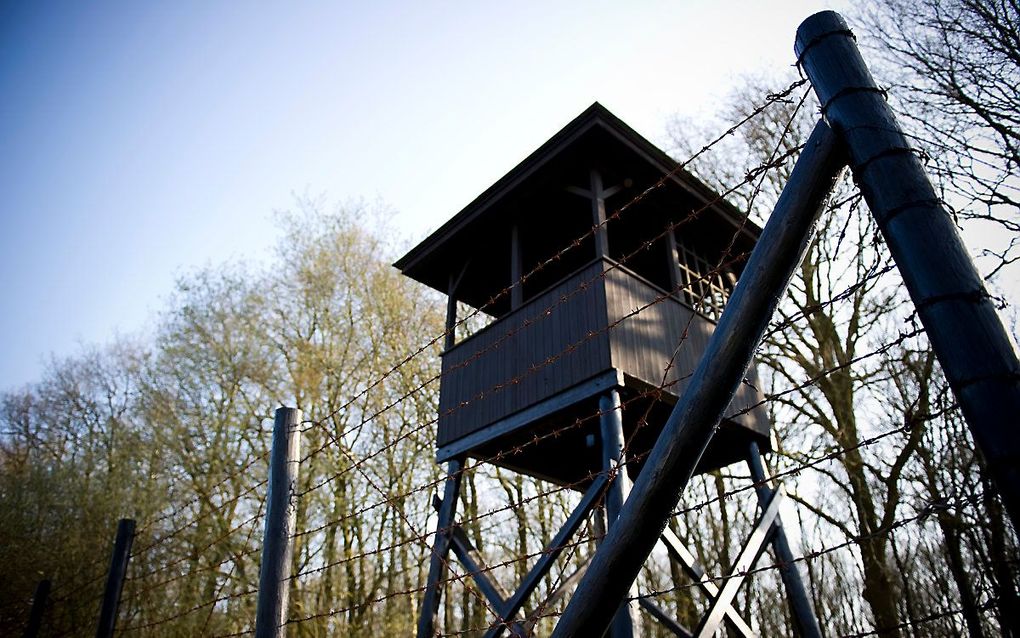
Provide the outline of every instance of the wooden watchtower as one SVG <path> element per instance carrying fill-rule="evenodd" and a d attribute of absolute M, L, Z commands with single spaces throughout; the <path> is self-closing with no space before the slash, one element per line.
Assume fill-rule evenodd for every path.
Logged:
<path fill-rule="evenodd" d="M 406 275 L 448 295 L 447 337 L 443 354 L 436 459 L 449 467 L 418 631 L 419 638 L 433 635 L 447 553 L 453 550 L 500 616 L 485 636 L 493 638 L 505 630 L 525 636 L 529 620 L 515 619 L 567 540 L 593 511 L 598 525 L 612 525 L 641 464 L 697 366 L 760 230 L 730 204 L 596 102 L 394 264 Z M 580 503 L 511 598 L 503 599 L 454 521 L 461 471 L 467 456 L 585 492 Z M 756 371 L 752 365 L 697 470 L 702 472 L 737 462 L 760 463 L 759 449 L 769 449 L 769 431 Z M 481 310 L 491 322 L 459 341 L 454 336 L 459 303 Z M 662 537 L 669 551 L 693 575 L 701 569 L 676 537 Z M 613 638 L 633 636 L 634 610 L 630 604 L 614 620 Z M 742 635 L 752 635 L 745 622 L 729 619 Z"/>
<path fill-rule="evenodd" d="M 687 171 L 675 171 L 677 163 L 596 102 L 395 264 L 406 275 L 448 294 L 448 329 L 455 323 L 457 301 L 481 309 L 494 321 L 460 342 L 448 337 L 443 355 L 436 457 L 441 463 L 465 454 L 560 484 L 574 484 L 602 467 L 596 415 L 600 398 L 615 390 L 624 404 L 623 427 L 630 455 L 639 460 L 658 437 L 658 428 L 683 390 L 760 230 Z M 732 403 L 730 413 L 699 467 L 705 471 L 745 459 L 748 441 L 768 446 L 768 427 L 753 369 Z M 649 188 L 648 192 L 607 224 L 605 218 Z M 638 428 L 638 420 L 648 414 L 647 425 Z"/>

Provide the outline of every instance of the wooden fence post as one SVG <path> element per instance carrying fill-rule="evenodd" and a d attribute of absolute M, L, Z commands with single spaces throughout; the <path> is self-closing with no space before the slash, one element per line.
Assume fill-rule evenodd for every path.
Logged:
<path fill-rule="evenodd" d="M 51 580 L 45 579 L 38 583 L 36 591 L 34 596 L 28 624 L 22 638 L 37 638 L 41 627 L 43 615 L 51 587 Z"/>
<path fill-rule="evenodd" d="M 807 18 L 798 29 L 795 48 L 799 63 L 818 96 L 826 120 L 848 152 L 850 168 L 888 246 L 935 353 L 1005 505 L 1015 528 L 1020 529 L 1020 430 L 1015 423 L 1020 412 L 1020 363 L 990 297 L 937 193 L 864 62 L 846 22 L 835 12 L 825 11 Z"/>
<path fill-rule="evenodd" d="M 130 558 L 130 554 L 135 532 L 135 521 L 131 519 L 121 519 L 118 524 L 117 532 L 100 613 L 100 617 L 96 633 L 97 638 L 109 638 L 113 637 L 122 591 Z"/>
<path fill-rule="evenodd" d="M 294 533 L 296 525 L 296 486 L 300 457 L 300 431 L 301 413 L 298 409 L 281 407 L 276 410 L 275 416 L 268 487 L 266 518 L 255 627 L 255 638 L 281 638 L 285 635 Z"/>

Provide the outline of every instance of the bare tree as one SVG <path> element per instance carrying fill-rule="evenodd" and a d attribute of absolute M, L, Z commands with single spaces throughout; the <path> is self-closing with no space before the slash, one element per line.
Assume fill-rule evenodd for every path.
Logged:
<path fill-rule="evenodd" d="M 989 278 L 1020 259 L 1020 91 L 1020 4 L 1015 0 L 875 0 L 861 9 L 865 46 L 873 52 L 880 80 L 889 83 L 890 93 L 903 120 L 930 161 L 929 167 L 943 188 L 946 202 L 962 221 L 979 221 L 992 224 L 1001 241 L 999 246 L 985 248 L 984 253 L 993 259 L 987 266 Z"/>

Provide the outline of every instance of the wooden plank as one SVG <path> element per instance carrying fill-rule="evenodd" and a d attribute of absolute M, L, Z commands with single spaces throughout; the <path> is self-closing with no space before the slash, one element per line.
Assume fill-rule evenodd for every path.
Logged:
<path fill-rule="evenodd" d="M 437 451 L 437 462 L 444 462 L 460 454 L 468 452 L 484 443 L 514 431 L 577 402 L 623 384 L 622 374 L 617 369 L 610 369 L 590 379 L 527 408 L 469 433 L 458 439 L 440 446 Z"/>
<path fill-rule="evenodd" d="M 432 638 L 440 603 L 443 577 L 446 571 L 446 562 L 450 546 L 451 531 L 455 516 L 462 478 L 463 458 L 457 458 L 449 462 L 444 494 L 439 513 L 424 596 L 422 602 L 417 630 L 417 638 Z"/>
<path fill-rule="evenodd" d="M 521 278 L 523 274 L 522 269 L 522 251 L 520 239 L 519 228 L 517 224 L 513 224 L 511 231 L 511 246 L 510 250 L 511 260 L 510 268 L 511 302 L 511 309 L 516 311 L 523 303 L 523 285 Z"/>
<path fill-rule="evenodd" d="M 724 584 L 697 628 L 696 633 L 697 638 L 709 638 L 713 636 L 731 607 L 732 601 L 739 587 L 746 577 L 746 573 L 753 567 L 764 550 L 771 530 L 779 512 L 779 507 L 785 495 L 781 488 L 773 492 L 771 500 L 759 519 L 752 533 L 745 543 Z"/>
<path fill-rule="evenodd" d="M 490 570 L 484 564 L 462 529 L 458 526 L 453 528 L 451 539 L 451 547 L 461 564 L 467 569 L 468 573 L 474 580 L 479 589 L 486 597 L 494 608 L 499 609 L 505 605 L 506 595 L 496 581 L 489 578 L 488 574 Z"/>
<path fill-rule="evenodd" d="M 543 553 L 530 570 L 514 594 L 500 611 L 500 620 L 485 633 L 485 638 L 497 638 L 506 627 L 508 622 L 518 613 L 531 594 L 551 568 L 555 561 L 565 548 L 567 543 L 586 518 L 591 509 L 601 497 L 608 481 L 606 475 L 599 475 L 588 489 L 580 502 L 548 545 Z"/>
<path fill-rule="evenodd" d="M 693 638 L 693 634 L 681 625 L 664 610 L 645 596 L 638 599 L 638 603 L 642 609 L 649 613 L 655 620 L 668 629 L 675 635 L 681 638 Z"/>
<path fill-rule="evenodd" d="M 715 583 L 710 580 L 705 580 L 706 573 L 704 569 L 698 562 L 696 557 L 667 526 L 662 533 L 660 539 L 672 559 L 678 563 L 681 567 L 695 583 L 695 584 L 710 600 L 714 600 L 719 594 L 719 589 Z M 756 635 L 751 628 L 732 607 L 727 607 L 725 618 L 730 627 L 740 636 L 747 638 L 751 638 Z"/>
<path fill-rule="evenodd" d="M 560 392 L 609 368 L 607 336 L 604 332 L 605 312 L 592 312 L 590 308 L 597 307 L 602 282 L 596 277 L 602 264 L 593 261 L 570 277 L 524 305 L 520 309 L 444 352 L 438 435 L 438 446 L 442 447 Z M 578 290 L 579 285 L 593 281 L 584 290 Z M 551 314 L 545 315 L 541 311 L 552 306 Z M 576 346 L 571 352 L 563 352 L 570 345 Z M 462 401 L 469 401 L 469 405 L 458 407 Z M 563 294 L 569 295 L 568 299 L 560 303 Z M 497 384 L 505 384 L 498 390 L 492 391 Z M 556 357 L 552 363 L 544 363 L 550 357 Z M 587 338 L 590 331 L 598 332 L 591 338 Z M 510 381 L 519 376 L 517 384 Z"/>
<path fill-rule="evenodd" d="M 281 407 L 276 409 L 271 450 L 266 512 L 254 633 L 257 638 L 283 638 L 286 633 L 291 572 L 298 504 L 296 490 L 300 465 L 301 427 L 302 419 L 300 409 Z"/>

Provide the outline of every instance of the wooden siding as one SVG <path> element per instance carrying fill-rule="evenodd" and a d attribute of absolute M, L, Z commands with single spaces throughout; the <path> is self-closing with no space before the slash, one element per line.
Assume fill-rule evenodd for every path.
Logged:
<path fill-rule="evenodd" d="M 677 382 L 667 390 L 678 397 L 686 387 L 689 377 L 695 371 L 716 325 L 672 296 L 659 299 L 666 293 L 619 265 L 608 271 L 605 278 L 608 319 L 610 323 L 618 322 L 610 332 L 612 365 L 644 383 L 659 386 L 672 353 L 681 344 L 666 380 Z M 726 413 L 735 413 L 760 402 L 762 398 L 757 372 L 753 365 Z M 764 409 L 760 406 L 733 421 L 767 435 L 768 427 Z M 680 342 L 685 329 L 688 335 Z"/>
<path fill-rule="evenodd" d="M 450 349 L 443 354 L 438 440 L 438 445 L 443 446 L 529 406 L 550 397 L 610 368 L 609 336 L 606 332 L 606 308 L 605 291 L 600 275 L 604 264 L 595 261 L 508 315 Z"/>

